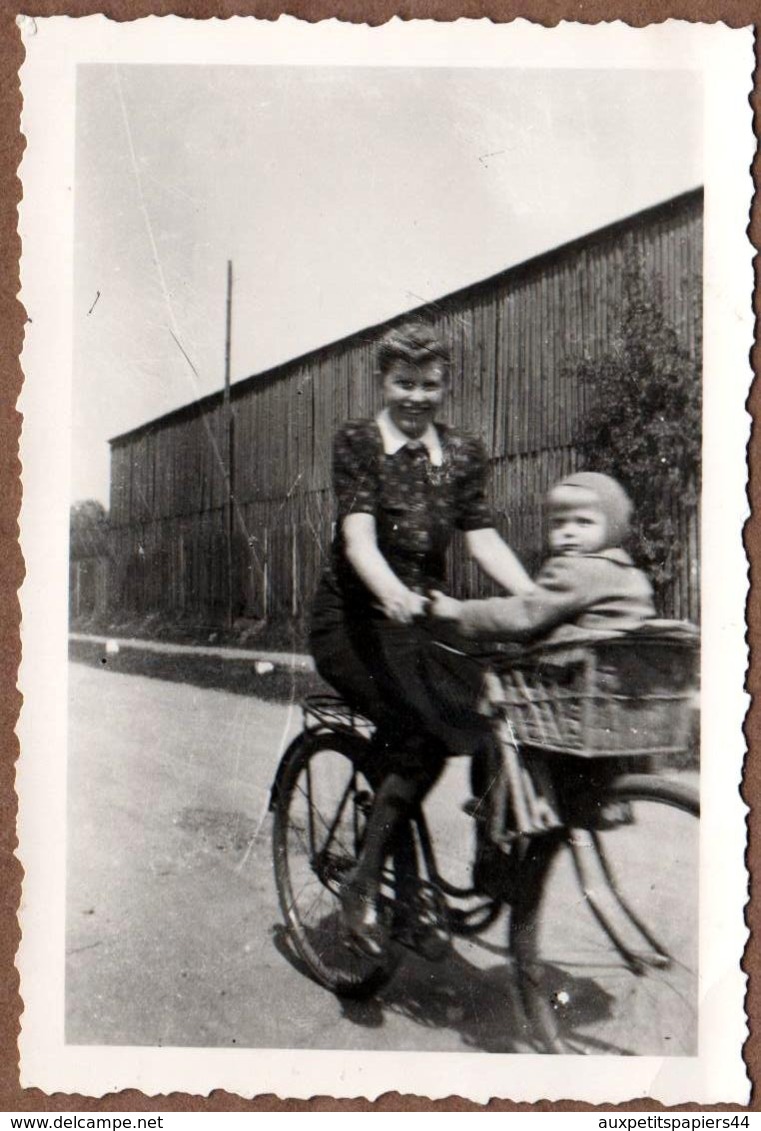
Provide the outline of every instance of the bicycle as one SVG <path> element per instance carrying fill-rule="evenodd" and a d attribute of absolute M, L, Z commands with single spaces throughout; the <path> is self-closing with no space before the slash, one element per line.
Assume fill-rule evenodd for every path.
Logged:
<path fill-rule="evenodd" d="M 688 741 L 694 641 L 652 631 L 638 636 L 637 663 L 621 637 L 574 649 L 545 650 L 521 661 L 490 662 L 485 697 L 499 743 L 488 799 L 472 799 L 466 807 L 478 826 L 477 843 L 488 848 L 478 887 L 454 885 L 441 874 L 429 826 L 422 806 L 410 818 L 419 857 L 418 900 L 455 937 L 483 933 L 509 908 L 509 957 L 522 1004 L 539 1051 L 641 1055 L 694 1054 L 697 1037 L 697 907 L 699 794 L 692 783 L 652 771 L 659 756 L 684 754 Z M 380 961 L 361 957 L 345 944 L 340 921 L 340 886 L 356 861 L 376 782 L 371 725 L 336 698 L 325 696 L 304 700 L 304 729 L 283 755 L 272 790 L 274 867 L 280 904 L 294 947 L 314 978 L 338 996 L 369 997 L 391 978 L 405 949 L 393 940 L 403 937 L 410 916 L 392 860 L 385 872 L 381 905 L 393 941 Z"/>

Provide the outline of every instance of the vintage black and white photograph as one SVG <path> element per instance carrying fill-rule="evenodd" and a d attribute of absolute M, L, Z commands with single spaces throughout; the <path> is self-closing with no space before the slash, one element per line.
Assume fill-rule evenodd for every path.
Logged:
<path fill-rule="evenodd" d="M 176 1050 L 477 1054 L 535 1072 L 604 1056 L 612 1074 L 623 1058 L 694 1062 L 703 1053 L 705 828 L 700 818 L 702 773 L 709 773 L 706 644 L 706 514 L 723 492 L 704 456 L 711 412 L 704 358 L 712 151 L 705 143 L 713 79 L 666 35 L 621 65 L 602 50 L 575 63 L 505 51 L 503 59 L 284 60 L 210 52 L 207 60 L 88 54 L 74 69 L 70 200 L 71 370 L 66 461 L 61 473 L 67 520 L 65 798 L 63 1045 L 82 1064 L 93 1049 Z M 746 500 L 731 486 L 725 506 L 742 515 Z"/>

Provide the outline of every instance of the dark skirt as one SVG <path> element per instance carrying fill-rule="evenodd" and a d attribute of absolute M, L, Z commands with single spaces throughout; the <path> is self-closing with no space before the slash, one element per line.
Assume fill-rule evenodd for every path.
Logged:
<path fill-rule="evenodd" d="M 324 578 L 314 600 L 310 646 L 319 673 L 344 699 L 374 722 L 389 770 L 434 780 L 449 755 L 471 754 L 482 745 L 488 728 L 477 707 L 483 680 L 482 668 L 448 624 L 423 619 L 406 626 L 392 622 L 367 605 L 349 605 L 331 578 Z"/>

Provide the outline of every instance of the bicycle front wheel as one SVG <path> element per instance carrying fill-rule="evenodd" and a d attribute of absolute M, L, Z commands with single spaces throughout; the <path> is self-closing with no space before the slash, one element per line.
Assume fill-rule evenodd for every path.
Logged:
<path fill-rule="evenodd" d="M 279 901 L 294 946 L 313 977 L 332 992 L 346 996 L 360 997 L 372 995 L 390 976 L 397 960 L 393 947 L 382 960 L 372 960 L 353 953 L 346 944 L 341 924 L 339 892 L 343 881 L 356 862 L 373 796 L 371 764 L 367 757 L 367 742 L 361 738 L 325 732 L 299 735 L 286 753 L 275 796 L 273 832 L 274 868 Z"/>
<path fill-rule="evenodd" d="M 512 909 L 510 942 L 523 1003 L 542 1049 L 547 1052 L 631 1055 L 695 1055 L 697 1050 L 699 815 L 698 790 L 687 782 L 643 775 L 629 775 L 611 784 L 604 804 L 615 803 L 619 822 L 606 829 L 568 829 L 538 839 L 531 845 L 521 877 L 522 889 Z"/>

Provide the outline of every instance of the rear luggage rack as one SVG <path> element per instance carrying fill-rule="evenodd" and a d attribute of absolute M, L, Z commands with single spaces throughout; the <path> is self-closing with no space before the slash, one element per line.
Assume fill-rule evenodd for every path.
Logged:
<path fill-rule="evenodd" d="M 340 697 L 328 695 L 313 695 L 304 699 L 302 706 L 305 730 L 325 729 L 339 733 L 364 734 L 368 737 L 374 730 L 374 724 L 366 717 L 354 709 Z"/>

